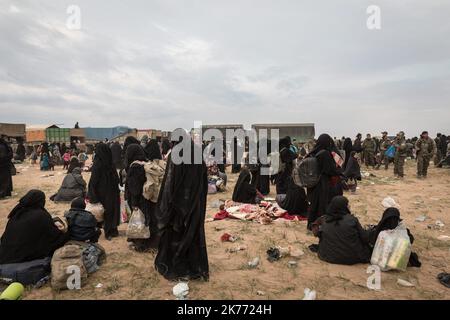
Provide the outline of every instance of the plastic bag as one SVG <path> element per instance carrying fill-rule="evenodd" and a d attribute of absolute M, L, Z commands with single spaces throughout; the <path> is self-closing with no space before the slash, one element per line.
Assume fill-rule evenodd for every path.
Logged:
<path fill-rule="evenodd" d="M 130 206 L 128 205 L 128 201 L 124 199 L 124 197 L 122 193 L 121 194 L 121 223 L 128 223 L 130 217 L 132 213 Z"/>
<path fill-rule="evenodd" d="M 389 158 L 393 158 L 395 157 L 395 153 L 396 151 L 394 146 L 390 146 L 385 152 L 385 156 Z"/>
<path fill-rule="evenodd" d="M 128 225 L 127 234 L 127 238 L 132 239 L 146 239 L 150 238 L 150 232 L 149 227 L 145 225 L 145 219 L 144 215 L 140 209 L 134 209 L 130 220 Z"/>
<path fill-rule="evenodd" d="M 85 210 L 92 213 L 95 217 L 98 223 L 99 222 L 103 222 L 104 220 L 104 210 L 105 212 L 103 205 L 100 203 L 93 204 L 91 203 L 87 203 L 86 208 Z"/>
<path fill-rule="evenodd" d="M 379 266 L 382 271 L 396 270 L 401 271 L 406 271 L 411 253 L 411 245 L 407 230 L 403 224 L 399 224 L 397 228 L 393 230 L 382 231 L 379 235 L 376 242 L 371 259 L 371 264 Z"/>

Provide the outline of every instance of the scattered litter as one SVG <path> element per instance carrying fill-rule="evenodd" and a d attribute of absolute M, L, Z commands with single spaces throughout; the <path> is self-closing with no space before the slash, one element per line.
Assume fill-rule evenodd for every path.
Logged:
<path fill-rule="evenodd" d="M 450 236 L 445 235 L 441 235 L 436 238 L 439 240 L 444 241 L 448 241 L 450 240 Z"/>
<path fill-rule="evenodd" d="M 224 203 L 222 203 L 218 200 L 216 200 L 212 202 L 209 206 L 211 208 L 218 208 Z"/>
<path fill-rule="evenodd" d="M 427 216 L 425 215 L 421 215 L 419 216 L 414 220 L 417 222 L 424 222 L 427 218 Z"/>
<path fill-rule="evenodd" d="M 435 223 L 435 225 L 439 228 L 443 228 L 445 226 L 443 222 L 439 220 L 438 219 Z"/>
<path fill-rule="evenodd" d="M 226 233 L 221 236 L 221 241 L 224 242 L 232 242 L 232 243 L 236 242 L 239 238 L 236 236 L 231 235 L 227 233 Z"/>
<path fill-rule="evenodd" d="M 225 229 L 225 228 L 217 226 L 215 227 L 215 231 L 221 231 Z"/>
<path fill-rule="evenodd" d="M 297 267 L 298 264 L 297 261 L 290 261 L 289 260 L 288 265 L 290 268 L 294 268 Z"/>
<path fill-rule="evenodd" d="M 415 285 L 414 284 L 410 282 L 399 278 L 397 281 L 397 284 L 404 287 L 415 287 Z"/>
<path fill-rule="evenodd" d="M 186 300 L 189 293 L 189 287 L 187 283 L 182 282 L 173 287 L 173 294 L 176 298 L 178 300 Z"/>
<path fill-rule="evenodd" d="M 100 283 L 96 285 L 95 288 L 99 289 L 103 287 L 103 285 L 104 284 Z"/>
<path fill-rule="evenodd" d="M 214 222 L 215 221 L 214 218 L 206 218 L 205 221 L 206 222 L 210 223 L 208 222 Z"/>
<path fill-rule="evenodd" d="M 375 183 L 374 182 L 370 182 L 371 185 L 375 185 Z"/>
<path fill-rule="evenodd" d="M 267 251 L 267 258 L 269 262 L 274 262 L 280 260 L 282 256 L 280 250 L 277 248 L 269 248 Z"/>
<path fill-rule="evenodd" d="M 265 292 L 263 291 L 257 291 L 257 295 L 260 296 L 265 296 Z"/>
<path fill-rule="evenodd" d="M 303 300 L 306 301 L 311 301 L 316 300 L 317 296 L 317 295 L 316 291 L 312 290 L 308 288 L 307 287 L 304 291 L 305 296 L 304 296 Z"/>
<path fill-rule="evenodd" d="M 255 258 L 251 261 L 248 263 L 248 267 L 252 269 L 257 268 L 259 266 L 260 262 L 260 258 L 257 257 Z"/>
<path fill-rule="evenodd" d="M 393 207 L 399 209 L 400 207 L 392 197 L 385 197 L 381 203 L 383 207 L 387 209 Z"/>
<path fill-rule="evenodd" d="M 245 246 L 239 246 L 234 248 L 228 249 L 227 248 L 227 252 L 232 253 L 236 253 L 240 251 L 244 251 L 247 250 L 247 246 L 243 245 Z"/>
<path fill-rule="evenodd" d="M 276 199 L 271 197 L 268 197 L 264 198 L 264 201 L 272 202 L 277 200 Z"/>

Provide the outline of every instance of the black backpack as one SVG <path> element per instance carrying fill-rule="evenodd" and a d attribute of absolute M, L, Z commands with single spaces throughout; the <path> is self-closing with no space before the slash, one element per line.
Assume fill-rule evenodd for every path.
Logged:
<path fill-rule="evenodd" d="M 0 265 L 0 280 L 7 283 L 18 282 L 24 285 L 24 286 L 37 284 L 41 280 L 50 275 L 51 269 L 51 258 L 47 257 L 47 258 L 35 260 L 28 262 L 21 263 L 7 264 Z"/>
<path fill-rule="evenodd" d="M 308 188 L 313 188 L 319 183 L 320 179 L 320 175 L 318 161 L 316 157 L 311 156 L 304 159 L 298 163 L 294 168 L 292 173 L 292 177 L 295 184 L 301 187 Z"/>

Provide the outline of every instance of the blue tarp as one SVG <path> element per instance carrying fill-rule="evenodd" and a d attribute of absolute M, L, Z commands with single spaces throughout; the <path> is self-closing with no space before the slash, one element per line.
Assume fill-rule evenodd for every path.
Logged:
<path fill-rule="evenodd" d="M 86 138 L 88 140 L 94 140 L 101 141 L 105 139 L 111 140 L 112 139 L 124 134 L 128 133 L 131 129 L 127 127 L 123 126 L 116 126 L 118 127 L 108 128 L 90 128 L 92 127 L 83 128 L 85 132 Z"/>

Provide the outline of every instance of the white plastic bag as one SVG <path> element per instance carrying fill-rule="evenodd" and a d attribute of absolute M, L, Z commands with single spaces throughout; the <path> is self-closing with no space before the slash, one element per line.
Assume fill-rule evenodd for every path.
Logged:
<path fill-rule="evenodd" d="M 383 231 L 378 236 L 373 252 L 371 260 L 371 264 L 379 266 L 382 271 L 396 270 L 401 271 L 406 271 L 411 253 L 411 245 L 407 230 L 403 224 L 400 224 L 396 229 Z"/>
<path fill-rule="evenodd" d="M 134 209 L 130 220 L 128 225 L 127 234 L 127 238 L 132 239 L 146 239 L 150 238 L 150 232 L 149 227 L 145 225 L 145 219 L 144 215 L 140 209 Z"/>
<path fill-rule="evenodd" d="M 93 204 L 91 203 L 87 203 L 86 208 L 85 210 L 92 213 L 95 217 L 98 223 L 105 221 L 104 220 L 104 210 L 105 212 L 103 205 L 100 203 Z"/>

